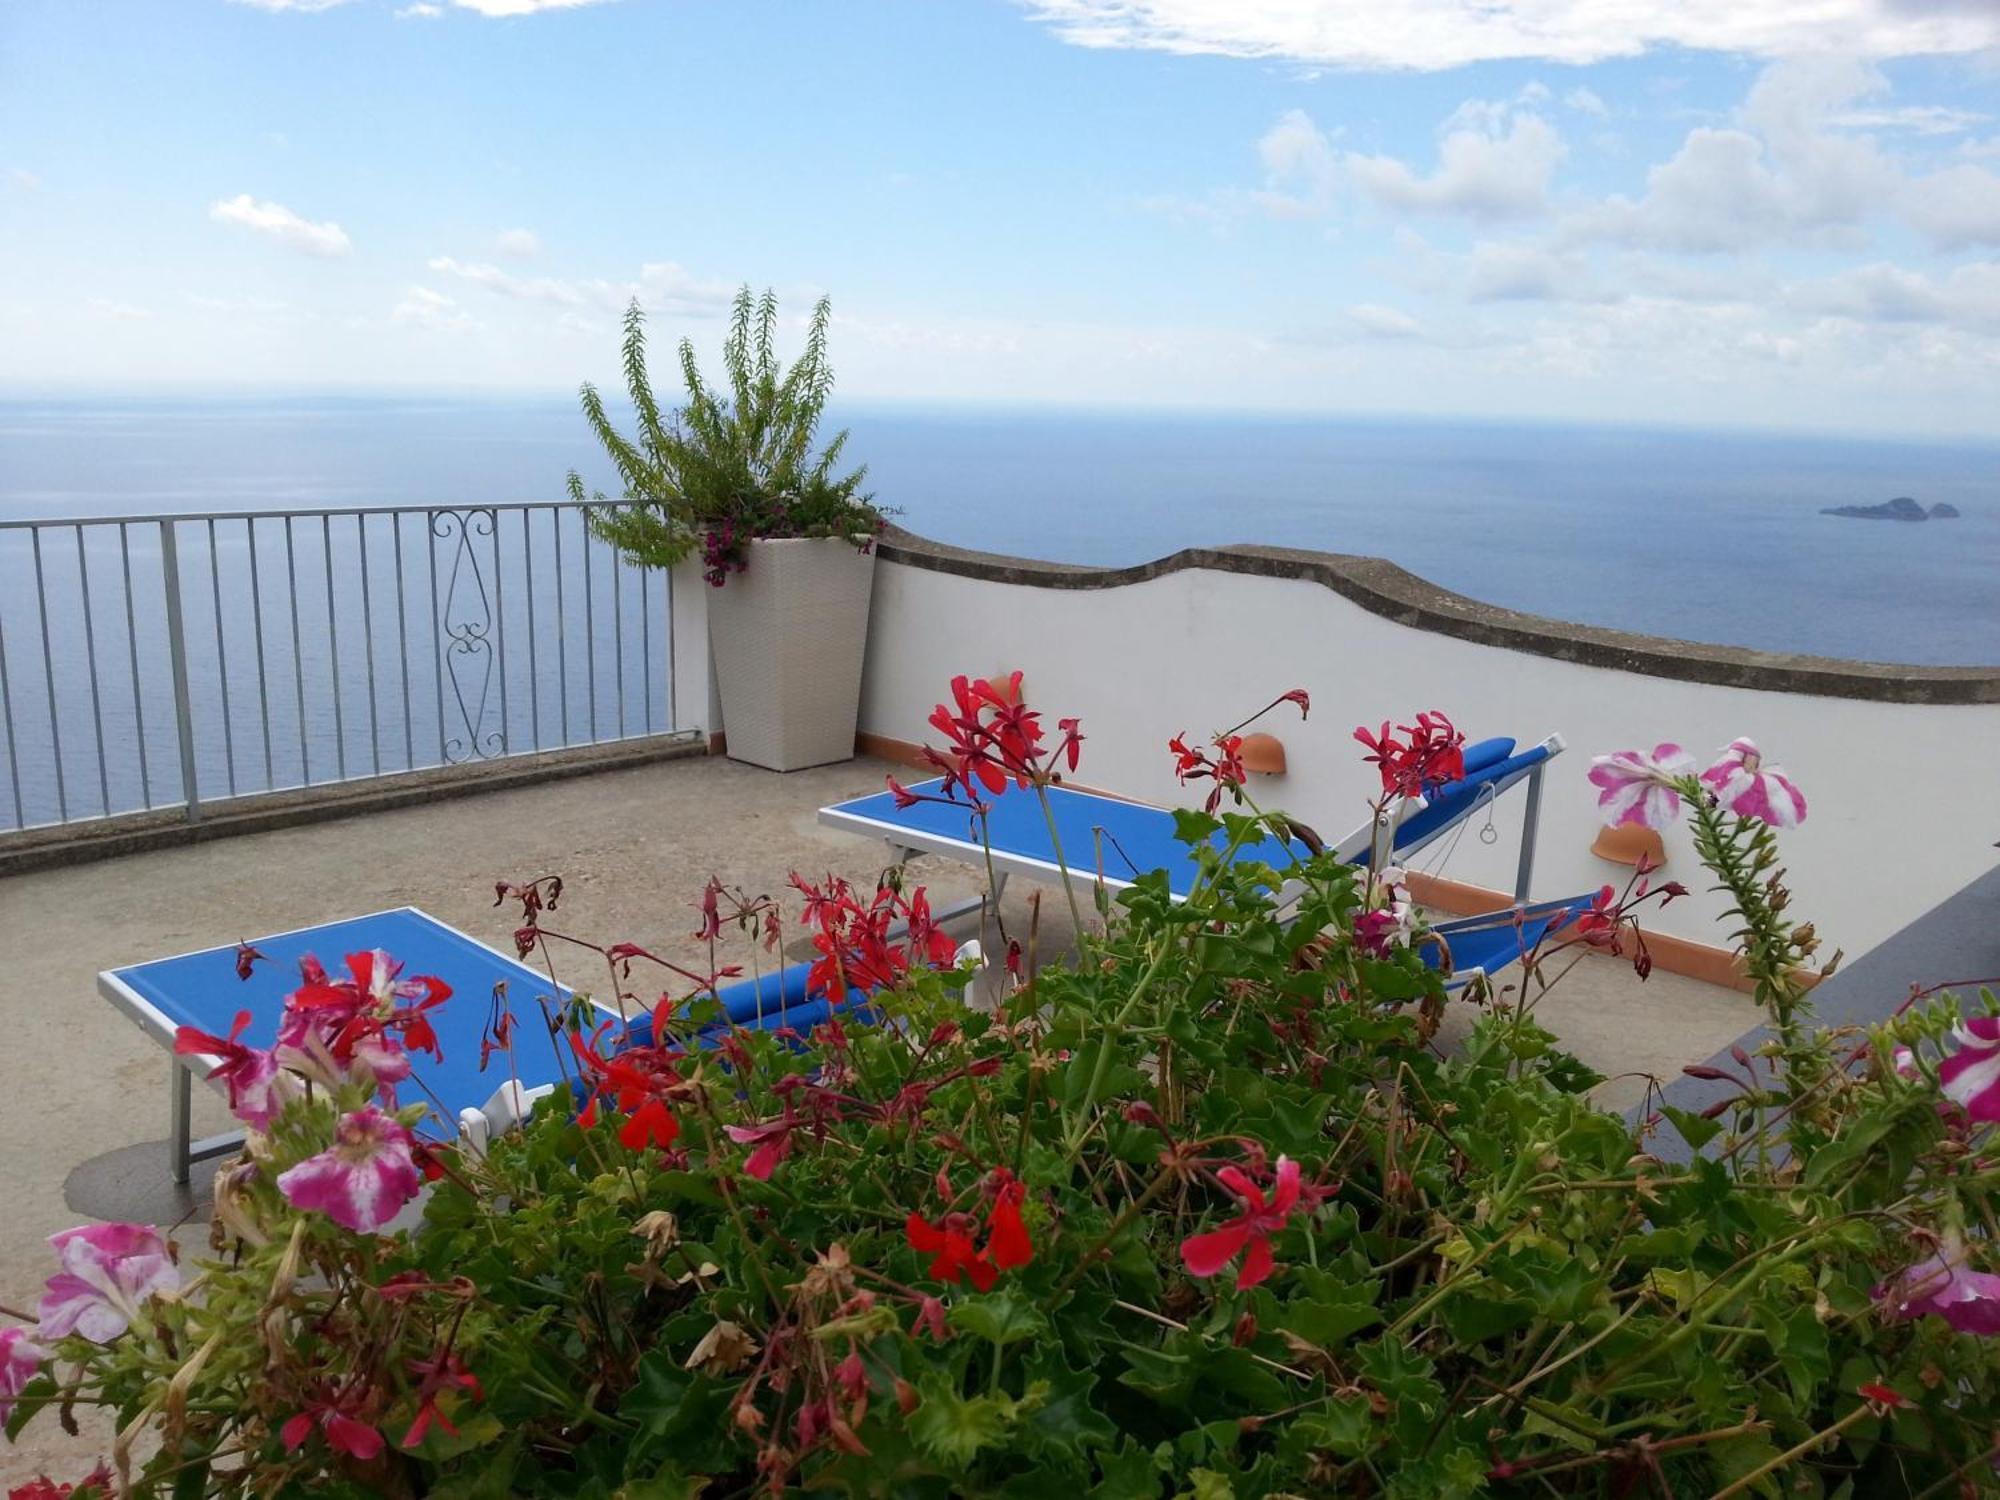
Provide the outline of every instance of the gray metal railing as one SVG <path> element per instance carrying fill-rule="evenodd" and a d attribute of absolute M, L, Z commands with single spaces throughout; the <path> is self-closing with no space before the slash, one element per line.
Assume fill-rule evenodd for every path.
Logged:
<path fill-rule="evenodd" d="M 0 830 L 69 822 L 175 806 L 195 821 L 206 801 L 675 731 L 671 576 L 628 563 L 590 534 L 578 506 L 541 503 L 0 520 L 0 748 L 5 754 Z"/>

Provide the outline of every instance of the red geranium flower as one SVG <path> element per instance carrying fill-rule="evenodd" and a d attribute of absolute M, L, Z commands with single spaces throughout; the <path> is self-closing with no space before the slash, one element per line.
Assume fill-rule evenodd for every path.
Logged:
<path fill-rule="evenodd" d="M 483 1390 L 478 1380 L 466 1367 L 458 1354 L 447 1349 L 429 1359 L 409 1361 L 409 1370 L 420 1377 L 418 1413 L 398 1445 L 405 1448 L 414 1448 L 423 1441 L 431 1426 L 435 1425 L 451 1436 L 458 1437 L 458 1430 L 437 1406 L 438 1396 L 450 1389 L 467 1391 L 475 1401 L 483 1400 Z"/>
<path fill-rule="evenodd" d="M 329 1446 L 361 1462 L 368 1462 L 379 1456 L 385 1445 L 383 1435 L 376 1427 L 360 1420 L 351 1413 L 360 1405 L 361 1393 L 352 1391 L 330 1399 L 315 1399 L 283 1425 L 279 1435 L 287 1451 L 297 1451 L 316 1425 L 320 1427 Z"/>
<path fill-rule="evenodd" d="M 988 1240 L 985 1252 L 998 1269 L 1009 1269 L 1028 1264 L 1032 1256 L 1032 1245 L 1022 1218 L 1021 1206 L 1025 1198 L 1025 1187 L 1009 1169 L 1003 1167 L 994 1171 L 991 1189 L 995 1200 L 987 1222 Z"/>
<path fill-rule="evenodd" d="M 942 1223 L 933 1225 L 912 1211 L 905 1221 L 906 1240 L 915 1251 L 934 1257 L 928 1271 L 933 1279 L 955 1283 L 967 1280 L 979 1291 L 988 1291 L 997 1279 L 998 1269 L 987 1254 L 976 1249 L 972 1237 L 963 1227 L 964 1215 L 948 1215 Z"/>
<path fill-rule="evenodd" d="M 1417 714 L 1415 724 L 1397 726 L 1394 732 L 1386 721 L 1372 734 L 1365 725 L 1356 729 L 1353 737 L 1372 753 L 1363 758 L 1378 768 L 1384 793 L 1413 798 L 1464 776 L 1463 737 L 1447 716 L 1435 710 Z"/>
<path fill-rule="evenodd" d="M 1238 1167 L 1225 1167 L 1216 1173 L 1217 1181 L 1243 1201 L 1244 1211 L 1215 1231 L 1187 1238 L 1180 1247 L 1183 1261 L 1192 1275 L 1203 1278 L 1215 1276 L 1240 1253 L 1244 1256 L 1235 1280 L 1238 1290 L 1248 1290 L 1270 1276 L 1275 1266 L 1268 1238 L 1283 1228 L 1302 1196 L 1299 1164 L 1281 1155 L 1276 1164 L 1275 1189 L 1268 1203 L 1262 1190 Z"/>

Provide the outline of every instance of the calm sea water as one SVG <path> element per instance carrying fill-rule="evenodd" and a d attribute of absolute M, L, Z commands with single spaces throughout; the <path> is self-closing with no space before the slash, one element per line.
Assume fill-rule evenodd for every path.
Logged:
<path fill-rule="evenodd" d="M 1704 641 L 1907 663 L 2000 663 L 2000 446 L 1895 444 L 1784 436 L 1404 421 L 1181 418 L 1001 410 L 945 412 L 856 406 L 845 413 L 879 499 L 919 533 L 986 550 L 1083 563 L 1135 563 L 1187 546 L 1254 541 L 1382 556 L 1470 596 L 1547 615 Z M 219 796 L 675 728 L 663 579 L 619 566 L 571 514 L 500 512 L 497 530 L 480 515 L 177 525 L 197 796 Z M 559 501 L 571 466 L 608 490 L 611 478 L 569 400 L 317 399 L 0 402 L 0 520 Z M 0 828 L 180 801 L 183 777 L 168 650 L 160 527 L 48 532 L 38 560 L 27 531 L 0 529 Z M 1958 506 L 1964 519 L 1914 525 L 1823 517 L 1822 505 L 1876 502 L 1900 494 Z"/>
<path fill-rule="evenodd" d="M 1703 641 L 1906 663 L 2000 663 L 2000 445 L 1870 442 L 1811 436 L 1385 420 L 1270 419 L 1078 414 L 1034 410 L 926 411 L 855 405 L 842 414 L 877 493 L 912 529 L 954 543 L 1065 561 L 1126 564 L 1191 545 L 1249 541 L 1379 555 L 1470 596 L 1546 615 Z M 610 478 L 569 400 L 308 398 L 276 400 L 0 402 L 0 517 L 558 499 L 569 467 L 606 486 Z M 1824 518 L 1821 506 L 1875 502 L 1903 494 L 1959 507 L 1963 520 L 1916 525 Z"/>

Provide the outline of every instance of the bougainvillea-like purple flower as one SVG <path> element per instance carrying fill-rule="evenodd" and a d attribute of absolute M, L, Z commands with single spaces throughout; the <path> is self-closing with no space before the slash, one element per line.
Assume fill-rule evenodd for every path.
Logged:
<path fill-rule="evenodd" d="M 326 1150 L 295 1165 L 280 1175 L 277 1184 L 289 1202 L 300 1209 L 322 1212 L 343 1227 L 356 1232 L 372 1232 L 393 1218 L 418 1192 L 422 1177 L 413 1159 L 411 1133 L 392 1116 L 371 1105 L 339 1117 L 335 1143 Z"/>
<path fill-rule="evenodd" d="M 1701 781 L 1712 789 L 1722 807 L 1740 816 L 1753 818 L 1775 827 L 1792 828 L 1805 821 L 1807 800 L 1781 768 L 1765 762 L 1754 740 L 1739 737 L 1723 750 L 1716 762 L 1701 774 Z"/>
<path fill-rule="evenodd" d="M 21 1392 L 34 1377 L 48 1357 L 47 1352 L 30 1341 L 28 1330 L 17 1327 L 0 1328 L 0 1427 L 4 1427 Z"/>
<path fill-rule="evenodd" d="M 1661 743 L 1650 753 L 1634 749 L 1598 756 L 1591 763 L 1587 779 L 1599 789 L 1600 810 L 1606 825 L 1638 824 L 1661 829 L 1678 817 L 1681 797 L 1673 782 L 1694 773 L 1696 762 L 1679 744 Z"/>
<path fill-rule="evenodd" d="M 1886 1317 L 1905 1321 L 1934 1313 L 1958 1332 L 1988 1336 L 2000 1334 L 2000 1275 L 1968 1270 L 1963 1243 L 1955 1239 L 1947 1239 L 1933 1255 L 1908 1267 L 1894 1279 L 1874 1288 L 1872 1294 Z"/>
<path fill-rule="evenodd" d="M 108 1343 L 122 1334 L 154 1295 L 179 1289 L 181 1275 L 156 1227 L 125 1223 L 83 1225 L 51 1236 L 49 1242 L 56 1251 L 61 1270 L 48 1280 L 38 1308 L 41 1337 L 58 1338 L 74 1333 L 98 1343 Z"/>

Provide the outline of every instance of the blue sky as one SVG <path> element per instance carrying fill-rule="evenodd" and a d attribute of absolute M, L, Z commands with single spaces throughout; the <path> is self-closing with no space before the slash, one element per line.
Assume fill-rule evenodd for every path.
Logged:
<path fill-rule="evenodd" d="M 1987 0 L 1698 0 L 1635 8 L 1621 0 L 600 0 L 10 0 L 0 11 L 0 381 L 10 389 L 563 388 L 614 377 L 616 310 L 638 295 L 661 335 L 716 342 L 718 308 L 738 281 L 777 287 L 793 311 L 830 293 L 842 391 L 858 397 L 1728 423 L 1994 435 L 2000 407 L 2000 7 Z"/>

